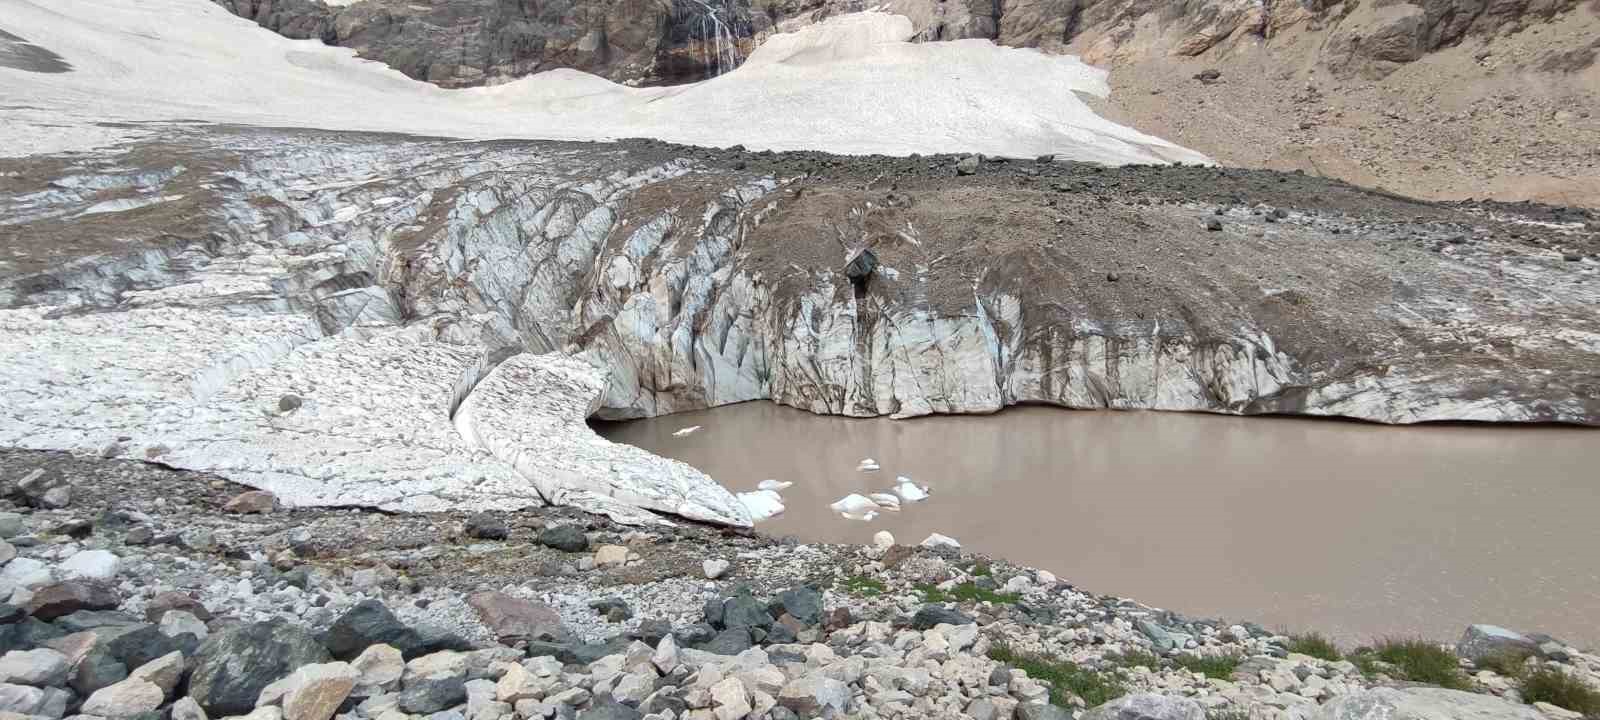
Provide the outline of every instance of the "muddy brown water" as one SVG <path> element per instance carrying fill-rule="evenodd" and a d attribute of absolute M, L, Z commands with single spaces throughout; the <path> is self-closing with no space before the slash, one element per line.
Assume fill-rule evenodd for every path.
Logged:
<path fill-rule="evenodd" d="M 995 415 L 888 420 L 822 417 L 762 401 L 641 421 L 596 425 L 601 435 L 689 463 L 737 492 L 770 477 L 796 483 L 783 493 L 788 511 L 758 529 L 813 541 L 869 543 L 874 532 L 888 529 L 900 543 L 917 543 L 933 531 L 953 536 L 966 548 L 1050 571 L 1090 592 L 1119 595 L 1193 616 L 1248 620 L 1287 630 L 1319 629 L 1349 643 L 1402 633 L 1453 641 L 1468 623 L 1484 622 L 1551 634 L 1586 647 L 1600 646 L 1600 431 L 1579 428 L 1480 426 L 1389 427 L 1345 422 L 1148 412 L 1078 412 L 1042 407 L 1015 408 Z M 845 494 L 887 490 L 899 474 L 932 487 L 932 498 L 869 522 L 842 519 L 827 506 Z M 882 464 L 878 473 L 855 470 L 866 456 Z M 703 429 L 682 438 L 671 433 L 694 424 Z"/>

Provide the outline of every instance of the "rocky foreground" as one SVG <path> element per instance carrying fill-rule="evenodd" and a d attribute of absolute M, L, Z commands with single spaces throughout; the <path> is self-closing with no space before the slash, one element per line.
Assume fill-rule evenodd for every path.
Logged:
<path fill-rule="evenodd" d="M 1387 646 L 1341 658 L 1309 636 L 1289 636 L 1245 623 L 1196 619 L 1079 589 L 1048 574 L 965 553 L 949 545 L 860 547 L 799 544 L 699 526 L 639 530 L 568 510 L 391 515 L 367 510 L 284 509 L 270 496 L 208 475 L 131 462 L 28 451 L 0 451 L 0 476 L 10 508 L 0 514 L 0 593 L 0 717 L 166 718 L 506 720 L 512 718 L 1019 718 L 1196 720 L 1222 718 L 1568 720 L 1581 716 L 1546 699 L 1594 711 L 1582 687 L 1600 688 L 1600 658 L 1551 638 L 1474 625 L 1453 651 L 1421 642 L 1407 652 Z M 1418 654 L 1449 661 L 1429 668 Z"/>

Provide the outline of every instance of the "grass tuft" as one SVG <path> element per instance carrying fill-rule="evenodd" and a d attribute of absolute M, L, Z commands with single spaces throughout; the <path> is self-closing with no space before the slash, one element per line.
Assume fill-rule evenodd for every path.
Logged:
<path fill-rule="evenodd" d="M 1461 672 L 1456 655 L 1427 640 L 1418 638 L 1386 638 L 1370 651 L 1353 655 L 1351 659 L 1367 676 L 1382 671 L 1404 680 L 1430 684 L 1451 689 L 1464 690 L 1471 688 L 1471 684 L 1465 674 Z M 1392 666 L 1393 672 L 1377 667 L 1375 660 Z"/>
<path fill-rule="evenodd" d="M 1288 650 L 1292 652 L 1331 662 L 1341 660 L 1343 655 L 1335 644 L 1325 636 L 1316 632 L 1292 635 Z"/>
<path fill-rule="evenodd" d="M 874 597 L 882 594 L 887 591 L 886 585 L 877 579 L 863 575 L 856 575 L 845 579 L 840 583 L 845 591 L 857 596 Z"/>
<path fill-rule="evenodd" d="M 1489 670 L 1501 675 L 1514 678 L 1520 678 L 1525 670 L 1525 661 L 1531 656 L 1527 651 L 1506 650 L 1478 659 L 1473 662 L 1478 669 Z"/>
<path fill-rule="evenodd" d="M 991 646 L 988 656 L 992 659 L 1026 671 L 1029 677 L 1049 685 L 1051 704 L 1069 708 L 1072 696 L 1078 697 L 1089 707 L 1097 706 L 1126 694 L 1127 690 L 1112 676 L 1081 667 L 1071 662 L 1058 661 L 1036 655 L 1015 652 L 1005 645 L 998 643 Z"/>
<path fill-rule="evenodd" d="M 931 584 L 920 584 L 915 587 L 922 594 L 926 602 L 988 602 L 996 604 L 1015 604 L 1019 599 L 1018 595 L 982 588 L 971 582 L 967 582 L 956 585 L 948 593 Z"/>
<path fill-rule="evenodd" d="M 1526 674 L 1520 685 L 1520 692 L 1526 703 L 1545 702 L 1582 714 L 1586 717 L 1600 717 L 1600 692 L 1579 679 L 1555 668 L 1541 667 Z"/>
<path fill-rule="evenodd" d="M 1217 656 L 1179 655 L 1174 658 L 1175 663 L 1182 668 L 1199 673 L 1210 679 L 1228 680 L 1242 660 L 1241 656 L 1229 654 Z"/>
<path fill-rule="evenodd" d="M 1160 659 L 1152 653 L 1135 650 L 1130 650 L 1117 654 L 1107 656 L 1113 663 L 1122 667 L 1134 667 L 1141 666 L 1156 670 L 1161 667 Z"/>

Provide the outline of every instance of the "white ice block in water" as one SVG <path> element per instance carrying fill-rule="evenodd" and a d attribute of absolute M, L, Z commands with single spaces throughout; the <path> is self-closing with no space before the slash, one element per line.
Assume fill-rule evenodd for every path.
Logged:
<path fill-rule="evenodd" d="M 897 484 L 896 491 L 900 498 L 908 502 L 918 502 L 927 499 L 930 494 L 930 488 L 926 485 L 915 483 L 910 479 L 903 476 L 897 478 Z"/>
<path fill-rule="evenodd" d="M 759 490 L 781 491 L 793 486 L 794 482 L 781 481 L 774 479 L 767 479 L 760 482 L 758 485 Z"/>
<path fill-rule="evenodd" d="M 862 460 L 858 465 L 857 469 L 864 472 L 877 471 L 881 469 L 877 461 L 870 457 Z"/>
<path fill-rule="evenodd" d="M 683 437 L 691 434 L 699 430 L 703 426 L 697 425 L 683 428 L 671 434 L 675 437 Z"/>
<path fill-rule="evenodd" d="M 737 497 L 748 510 L 754 522 L 760 522 L 785 512 L 785 506 L 780 495 L 775 491 L 763 489 L 751 492 L 738 493 Z"/>
<path fill-rule="evenodd" d="M 852 493 L 829 505 L 831 509 L 838 512 L 847 519 L 853 519 L 870 520 L 875 517 L 881 509 L 879 505 L 869 498 L 856 493 Z"/>
<path fill-rule="evenodd" d="M 933 548 L 942 546 L 946 547 L 960 548 L 961 546 L 959 542 L 953 538 L 937 533 L 932 533 L 919 544 L 923 547 Z"/>
<path fill-rule="evenodd" d="M 872 493 L 868 497 L 884 509 L 888 511 L 900 511 L 900 498 L 896 495 L 892 493 Z"/>

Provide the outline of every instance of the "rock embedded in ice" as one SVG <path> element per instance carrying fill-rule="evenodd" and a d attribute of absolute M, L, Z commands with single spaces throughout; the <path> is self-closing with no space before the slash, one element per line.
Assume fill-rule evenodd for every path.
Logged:
<path fill-rule="evenodd" d="M 942 547 L 961 548 L 960 544 L 956 539 L 937 533 L 932 533 L 920 543 L 921 547 L 933 548 Z"/>

